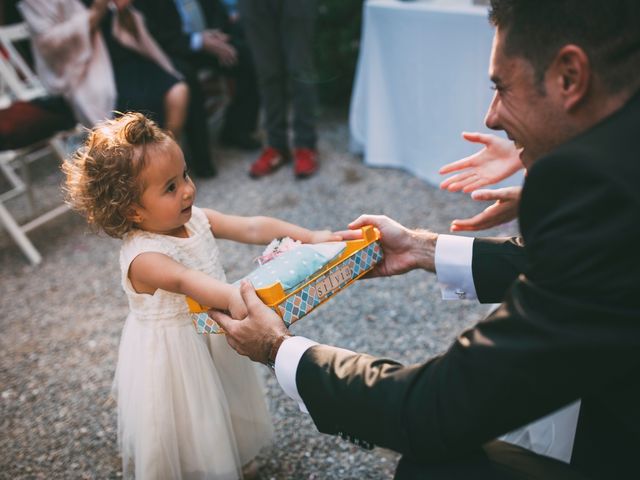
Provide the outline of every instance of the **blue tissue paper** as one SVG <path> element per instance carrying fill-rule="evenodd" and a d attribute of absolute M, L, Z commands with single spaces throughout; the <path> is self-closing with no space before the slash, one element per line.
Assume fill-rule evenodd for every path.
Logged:
<path fill-rule="evenodd" d="M 327 242 L 318 244 L 303 244 L 285 252 L 248 274 L 245 278 L 249 280 L 256 289 L 267 287 L 279 282 L 287 293 L 310 277 L 343 252 L 346 247 L 346 242 Z"/>

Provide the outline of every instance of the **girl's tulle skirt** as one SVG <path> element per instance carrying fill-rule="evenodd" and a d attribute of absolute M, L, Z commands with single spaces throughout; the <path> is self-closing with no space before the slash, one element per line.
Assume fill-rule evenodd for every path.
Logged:
<path fill-rule="evenodd" d="M 270 442 L 273 432 L 264 397 L 264 390 L 254 363 L 231 350 L 223 336 L 203 336 L 196 333 L 191 323 L 161 325 L 162 321 L 144 324 L 131 316 L 127 319 L 122 335 L 116 372 L 113 387 L 113 395 L 117 402 L 118 420 L 118 436 L 125 478 L 150 479 L 241 479 L 241 468 L 258 454 L 259 450 Z"/>

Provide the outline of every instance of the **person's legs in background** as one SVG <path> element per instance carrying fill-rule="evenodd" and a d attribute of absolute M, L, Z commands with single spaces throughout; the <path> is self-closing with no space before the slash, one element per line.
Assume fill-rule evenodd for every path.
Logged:
<path fill-rule="evenodd" d="M 264 124 L 267 135 L 267 145 L 257 161 L 253 163 L 249 172 L 251 176 L 258 177 L 270 174 L 290 158 L 287 135 L 287 77 L 285 65 L 285 59 L 282 52 L 282 40 L 280 19 L 282 2 L 278 0 L 239 0 L 240 16 L 251 51 L 257 73 L 260 96 L 264 112 Z"/>
<path fill-rule="evenodd" d="M 194 175 L 202 178 L 213 177 L 217 172 L 211 157 L 211 147 L 204 96 L 198 75 L 198 69 L 190 63 L 177 58 L 172 58 L 174 65 L 184 76 L 190 92 L 184 132 L 185 136 L 184 141 L 186 148 L 186 160 Z"/>
<path fill-rule="evenodd" d="M 164 97 L 165 123 L 165 128 L 172 133 L 176 141 L 180 141 L 188 111 L 189 97 L 189 88 L 185 82 L 179 82 L 169 89 Z"/>
<path fill-rule="evenodd" d="M 294 155 L 294 173 L 300 179 L 311 175 L 317 170 L 316 149 L 317 138 L 316 129 L 317 106 L 316 93 L 316 77 L 313 64 L 313 42 L 317 9 L 317 0 L 285 0 L 281 24 L 282 44 L 284 48 L 293 113 Z"/>
<path fill-rule="evenodd" d="M 260 143 L 254 137 L 258 119 L 260 103 L 256 73 L 252 56 L 243 34 L 242 27 L 236 23 L 232 27 L 229 33 L 233 45 L 236 49 L 238 54 L 238 64 L 229 69 L 220 68 L 223 75 L 231 77 L 233 81 L 233 90 L 230 102 L 226 109 L 224 117 L 224 124 L 220 134 L 220 142 L 224 145 L 249 150 L 254 150 L 260 148 Z"/>

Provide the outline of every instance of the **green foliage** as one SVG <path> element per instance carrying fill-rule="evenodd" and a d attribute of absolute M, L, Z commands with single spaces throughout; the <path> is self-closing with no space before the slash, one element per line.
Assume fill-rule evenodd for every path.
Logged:
<path fill-rule="evenodd" d="M 318 94 L 321 102 L 330 105 L 343 104 L 349 100 L 351 93 L 359 49 L 362 18 L 363 0 L 318 0 L 318 8 L 317 27 L 314 46 L 316 71 L 318 80 Z"/>

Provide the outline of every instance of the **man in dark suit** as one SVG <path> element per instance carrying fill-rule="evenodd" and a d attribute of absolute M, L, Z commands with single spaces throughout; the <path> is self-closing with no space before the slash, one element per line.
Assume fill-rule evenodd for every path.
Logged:
<path fill-rule="evenodd" d="M 231 347 L 257 361 L 275 361 L 276 377 L 287 393 L 308 410 L 319 430 L 391 448 L 403 454 L 396 478 L 627 478 L 637 476 L 636 455 L 640 448 L 640 260 L 637 252 L 640 235 L 640 160 L 636 144 L 640 126 L 640 3 L 634 0 L 493 0 L 490 18 L 496 29 L 489 72 L 497 90 L 486 117 L 488 127 L 505 130 L 519 148 L 528 171 L 518 213 L 524 245 L 506 241 L 474 241 L 473 280 L 486 299 L 503 300 L 496 312 L 459 336 L 447 352 L 420 365 L 407 366 L 290 336 L 277 316 L 261 304 L 248 284 L 241 286 L 250 314 L 237 322 L 220 313 L 211 314 L 224 328 Z M 498 436 L 580 398 L 582 402 L 571 462 L 567 465 L 493 440 Z M 381 230 L 385 258 L 375 271 L 380 275 L 396 275 L 418 268 L 434 271 L 438 234 L 409 230 L 385 217 L 363 216 L 349 226 L 353 229 L 370 222 Z"/>
<path fill-rule="evenodd" d="M 221 136 L 221 143 L 234 147 L 253 150 L 261 145 L 252 136 L 256 128 L 260 102 L 255 71 L 249 49 L 245 41 L 242 29 L 236 20 L 231 19 L 225 5 L 218 0 L 136 0 L 136 6 L 144 15 L 150 32 L 173 61 L 175 66 L 185 77 L 190 89 L 190 109 L 187 121 L 187 139 L 194 158 L 194 166 L 199 167 L 199 157 L 209 157 L 210 148 L 205 109 L 205 98 L 198 74 L 202 69 L 213 68 L 234 79 L 233 95 L 226 109 Z"/>

